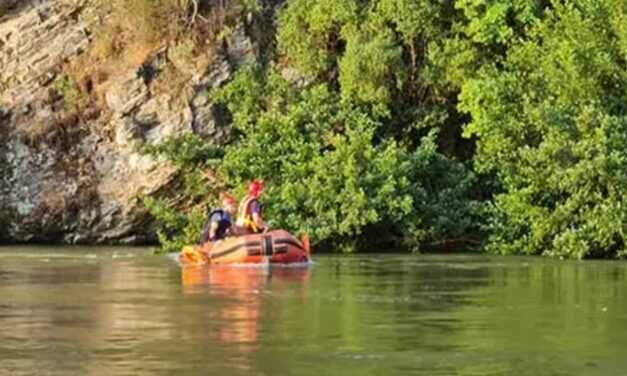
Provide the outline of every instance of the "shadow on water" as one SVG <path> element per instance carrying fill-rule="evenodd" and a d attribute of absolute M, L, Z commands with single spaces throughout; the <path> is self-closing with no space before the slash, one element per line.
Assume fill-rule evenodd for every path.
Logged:
<path fill-rule="evenodd" d="M 626 296 L 627 266 L 623 263 L 593 262 L 555 262 L 534 258 L 494 258 L 471 255 L 426 256 L 367 255 L 363 256 L 320 256 L 312 268 L 181 268 L 168 259 L 119 250 L 94 253 L 0 252 L 0 374 L 25 375 L 45 368 L 49 374 L 190 374 L 242 375 L 247 374 L 318 375 L 344 374 L 497 375 L 627 375 L 627 361 L 621 352 L 627 347 L 627 338 L 622 334 L 627 325 Z"/>

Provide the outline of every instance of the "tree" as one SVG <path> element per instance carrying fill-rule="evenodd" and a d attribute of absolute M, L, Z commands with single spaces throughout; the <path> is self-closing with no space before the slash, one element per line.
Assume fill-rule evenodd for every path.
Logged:
<path fill-rule="evenodd" d="M 577 258 L 592 256 L 624 256 L 626 248 L 627 218 L 627 69 L 625 41 L 627 37 L 624 22 L 627 4 L 618 0 L 557 2 L 529 32 L 529 39 L 517 43 L 509 49 L 502 68 L 495 64 L 482 70 L 478 78 L 467 81 L 463 87 L 460 107 L 471 115 L 472 121 L 466 128 L 466 134 L 477 138 L 476 169 L 481 172 L 495 171 L 504 190 L 495 197 L 492 206 L 490 248 L 493 252 L 540 254 Z"/>
<path fill-rule="evenodd" d="M 467 195 L 474 179 L 463 166 L 438 153 L 434 141 L 435 133 L 423 139 L 418 148 L 411 150 L 392 139 L 375 137 L 386 123 L 361 104 L 342 98 L 322 83 L 296 91 L 276 73 L 260 74 L 254 68 L 241 71 L 231 83 L 214 94 L 214 98 L 225 101 L 234 114 L 235 125 L 243 134 L 239 141 L 227 147 L 221 169 L 221 179 L 230 187 L 242 187 L 253 178 L 263 178 L 267 187 L 264 197 L 266 215 L 275 226 L 310 235 L 313 241 L 340 244 L 350 243 L 359 247 L 365 243 L 418 245 L 425 242 L 465 233 L 473 225 L 470 213 L 474 208 Z M 376 233 L 368 231 L 377 228 Z"/>

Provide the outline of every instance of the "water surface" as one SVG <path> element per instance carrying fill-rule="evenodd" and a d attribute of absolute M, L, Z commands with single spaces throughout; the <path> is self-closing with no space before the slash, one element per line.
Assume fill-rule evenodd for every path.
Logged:
<path fill-rule="evenodd" d="M 181 268 L 167 257 L 154 257 L 146 249 L 0 247 L 0 375 L 362 375 L 574 375 L 627 376 L 627 264 L 622 262 L 560 262 L 538 258 L 492 257 L 469 255 L 394 255 L 316 256 L 314 267 L 295 269 Z"/>

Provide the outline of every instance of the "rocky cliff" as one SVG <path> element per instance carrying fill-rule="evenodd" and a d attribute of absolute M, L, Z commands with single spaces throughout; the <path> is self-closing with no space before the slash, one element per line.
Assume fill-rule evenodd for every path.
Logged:
<path fill-rule="evenodd" d="M 153 225 L 139 198 L 168 188 L 178 173 L 174 167 L 141 152 L 142 145 L 158 143 L 169 137 L 193 132 L 220 145 L 229 139 L 228 114 L 210 102 L 206 91 L 225 82 L 238 65 L 257 58 L 258 46 L 247 34 L 245 25 L 234 28 L 205 65 L 179 63 L 170 43 L 158 44 L 136 63 L 117 67 L 115 74 L 109 75 L 97 94 L 91 93 L 94 83 L 87 79 L 73 87 L 63 79 L 66 67 L 90 49 L 94 39 L 91 24 L 94 14 L 89 1 L 46 0 L 40 1 L 5 1 L 0 9 L 0 148 L 0 242 L 118 243 L 137 244 L 154 240 Z M 164 72 L 184 72 L 184 80 L 176 93 L 156 84 Z M 72 110 L 71 101 L 82 100 L 81 111 Z M 182 98 L 179 91 L 188 93 Z"/>

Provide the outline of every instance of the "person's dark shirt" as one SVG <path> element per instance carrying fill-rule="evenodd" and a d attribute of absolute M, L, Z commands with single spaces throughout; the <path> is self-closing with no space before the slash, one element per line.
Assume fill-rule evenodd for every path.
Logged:
<path fill-rule="evenodd" d="M 204 244 L 208 241 L 214 241 L 222 239 L 226 236 L 228 230 L 232 224 L 232 219 L 230 213 L 220 209 L 214 211 L 210 213 L 208 221 L 203 231 L 200 244 Z M 210 229 L 212 223 L 217 223 L 218 226 L 213 237 L 210 237 Z"/>

